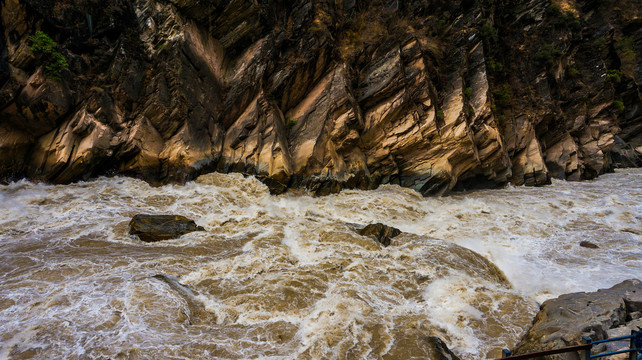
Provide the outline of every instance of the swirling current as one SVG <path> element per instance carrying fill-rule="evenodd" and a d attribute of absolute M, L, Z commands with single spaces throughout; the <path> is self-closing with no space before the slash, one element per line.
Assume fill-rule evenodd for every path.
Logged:
<path fill-rule="evenodd" d="M 642 274 L 642 170 L 621 170 L 584 183 L 553 181 L 553 185 L 539 188 L 516 187 L 456 194 L 438 198 L 424 198 L 409 189 L 385 185 L 374 191 L 347 190 L 335 195 L 316 198 L 297 191 L 273 197 L 259 181 L 236 174 L 209 174 L 187 184 L 155 187 L 131 178 L 104 178 L 68 185 L 50 185 L 21 181 L 0 187 L 0 359 L 418 359 L 426 357 L 425 338 L 438 335 L 461 359 L 499 358 L 501 349 L 515 344 L 530 324 L 540 302 L 567 292 L 593 291 Z M 206 232 L 193 232 L 178 239 L 150 244 L 128 234 L 128 224 L 133 214 L 183 214 L 205 228 Z M 404 231 L 385 249 L 370 238 L 356 234 L 355 229 L 377 221 Z M 589 241 L 600 248 L 579 247 L 580 241 Z"/>

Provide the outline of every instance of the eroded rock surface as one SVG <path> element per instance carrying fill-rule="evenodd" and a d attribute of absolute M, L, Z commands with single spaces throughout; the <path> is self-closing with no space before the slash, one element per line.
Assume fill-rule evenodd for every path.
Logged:
<path fill-rule="evenodd" d="M 383 183 L 400 184 L 426 194 L 444 194 L 452 190 L 499 186 L 508 183 L 542 186 L 553 177 L 571 180 L 590 179 L 614 167 L 638 165 L 642 149 L 642 65 L 641 0 L 593 1 L 532 0 L 526 1 L 320 1 L 232 0 L 213 3 L 184 0 L 55 1 L 7 0 L 1 3 L 0 66 L 0 180 L 26 177 L 61 184 L 107 174 L 121 174 L 139 177 L 153 183 L 183 182 L 210 171 L 239 172 L 258 176 L 277 194 L 291 187 L 303 187 L 321 196 L 347 188 L 371 189 Z M 48 78 L 43 60 L 30 49 L 32 35 L 40 29 L 51 36 L 70 65 L 58 81 Z"/>
<path fill-rule="evenodd" d="M 633 326 L 639 324 L 639 320 L 642 316 L 642 282 L 638 280 L 627 280 L 608 289 L 604 289 L 589 293 L 578 293 L 566 294 L 543 303 L 540 311 L 537 315 L 532 326 L 517 346 L 513 354 L 519 354 L 564 347 L 583 343 L 582 337 L 588 337 L 594 340 L 606 339 L 611 335 L 638 329 Z M 574 353 L 547 356 L 551 360 L 570 360 L 579 359 L 578 354 Z"/>

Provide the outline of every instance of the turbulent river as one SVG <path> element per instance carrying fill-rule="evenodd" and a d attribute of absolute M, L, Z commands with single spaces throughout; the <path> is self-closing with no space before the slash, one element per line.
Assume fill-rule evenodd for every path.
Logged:
<path fill-rule="evenodd" d="M 238 175 L 209 174 L 183 186 L 151 187 L 142 181 L 126 178 L 107 178 L 59 187 L 22 181 L 0 187 L 0 359 L 246 359 L 425 359 L 428 336 L 440 336 L 461 359 L 499 358 L 501 348 L 514 345 L 538 311 L 538 302 L 569 292 L 596 290 L 642 274 L 642 170 L 624 170 L 582 183 L 558 182 L 543 188 L 514 187 L 426 199 L 411 190 L 387 185 L 373 191 L 347 191 L 318 199 L 301 193 L 271 196 L 265 186 L 256 180 Z M 128 221 L 137 213 L 185 215 L 207 229 L 177 239 L 150 245 L 128 235 Z M 370 238 L 355 234 L 355 229 L 378 221 L 405 231 L 385 249 Z M 584 240 L 597 244 L 598 250 L 578 246 Z"/>

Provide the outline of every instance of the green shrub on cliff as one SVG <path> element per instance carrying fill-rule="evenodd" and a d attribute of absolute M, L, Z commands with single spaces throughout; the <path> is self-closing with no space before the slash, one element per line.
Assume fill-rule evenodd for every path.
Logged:
<path fill-rule="evenodd" d="M 504 83 L 502 84 L 501 84 L 495 89 L 492 92 L 495 98 L 496 99 L 500 101 L 505 101 L 510 99 L 512 95 L 512 90 L 509 84 L 508 83 Z"/>
<path fill-rule="evenodd" d="M 296 126 L 297 122 L 296 120 L 288 119 L 286 119 L 286 127 L 289 131 L 290 130 Z"/>
<path fill-rule="evenodd" d="M 622 79 L 622 75 L 620 71 L 616 69 L 614 69 L 608 71 L 606 78 L 607 81 L 616 83 L 620 83 Z"/>
<path fill-rule="evenodd" d="M 616 48 L 617 48 L 621 63 L 621 71 L 626 74 L 630 77 L 635 77 L 635 69 L 637 65 L 636 57 L 635 44 L 634 38 L 631 36 L 624 38 L 617 42 Z"/>
<path fill-rule="evenodd" d="M 443 111 L 441 110 L 437 110 L 436 113 L 436 119 L 440 121 L 443 121 L 445 117 L 445 115 Z"/>
<path fill-rule="evenodd" d="M 556 59 L 563 55 L 563 51 L 557 48 L 551 44 L 544 44 L 540 49 L 535 55 L 535 60 L 541 63 L 549 66 L 553 65 L 555 59 Z"/>
<path fill-rule="evenodd" d="M 62 72 L 68 70 L 68 64 L 66 58 L 57 49 L 58 44 L 45 33 L 41 31 L 37 31 L 34 35 L 30 37 L 31 43 L 30 50 L 34 52 L 43 62 L 46 76 L 51 79 L 58 81 L 61 81 Z"/>
<path fill-rule="evenodd" d="M 546 12 L 547 15 L 553 17 L 558 17 L 562 15 L 562 10 L 560 6 L 556 4 L 553 3 L 547 7 Z"/>
<path fill-rule="evenodd" d="M 563 12 L 560 6 L 556 4 L 551 4 L 546 10 L 546 14 L 551 17 L 554 25 L 559 28 L 562 27 L 567 27 L 574 31 L 578 31 L 581 30 L 581 22 L 575 15 L 572 11 L 567 11 Z"/>
<path fill-rule="evenodd" d="M 499 39 L 497 30 L 491 25 L 490 24 L 486 24 L 482 26 L 481 31 L 481 36 L 486 40 L 490 42 L 497 43 Z"/>
<path fill-rule="evenodd" d="M 499 73 L 503 71 L 504 67 L 502 63 L 498 61 L 497 62 L 494 58 L 490 58 L 488 62 L 488 65 L 492 72 Z"/>
<path fill-rule="evenodd" d="M 625 106 L 623 102 L 624 101 L 618 100 L 614 100 L 613 103 L 618 110 L 619 112 L 623 112 L 625 110 Z"/>

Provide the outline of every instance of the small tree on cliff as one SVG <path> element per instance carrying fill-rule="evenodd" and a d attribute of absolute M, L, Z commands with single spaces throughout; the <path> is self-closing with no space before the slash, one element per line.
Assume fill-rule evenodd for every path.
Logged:
<path fill-rule="evenodd" d="M 45 73 L 48 78 L 58 81 L 61 81 L 62 72 L 68 70 L 68 64 L 66 58 L 57 49 L 58 44 L 45 33 L 41 31 L 37 31 L 34 35 L 30 37 L 31 43 L 30 50 L 34 52 L 43 62 L 45 69 Z"/>

